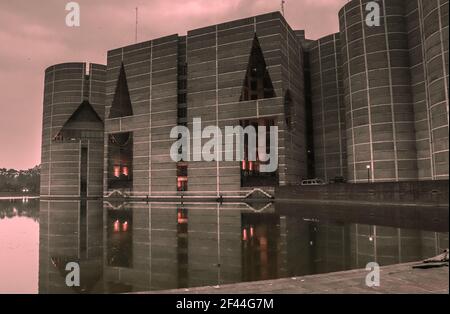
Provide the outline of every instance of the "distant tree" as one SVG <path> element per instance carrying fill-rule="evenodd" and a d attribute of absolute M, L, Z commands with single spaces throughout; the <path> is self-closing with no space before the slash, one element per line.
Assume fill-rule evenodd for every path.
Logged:
<path fill-rule="evenodd" d="M 29 193 L 35 194 L 39 193 L 40 185 L 40 166 L 36 166 L 30 169 L 24 170 L 18 170 L 12 169 L 0 168 L 0 192 L 12 192 L 16 193 L 21 192 L 25 189 L 28 189 Z"/>

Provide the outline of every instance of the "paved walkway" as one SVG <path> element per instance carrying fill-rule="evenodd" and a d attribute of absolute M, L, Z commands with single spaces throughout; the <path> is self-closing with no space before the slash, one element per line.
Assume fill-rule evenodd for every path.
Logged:
<path fill-rule="evenodd" d="M 448 267 L 444 267 L 424 269 L 413 269 L 412 266 L 419 263 L 408 263 L 381 267 L 380 276 L 380 286 L 371 288 L 365 285 L 365 278 L 368 273 L 366 270 L 362 269 L 331 273 L 264 281 L 230 284 L 217 287 L 213 287 L 209 286 L 205 287 L 149 292 L 150 293 L 203 294 L 245 294 L 298 293 L 325 293 L 340 294 L 379 293 L 438 294 L 449 294 L 449 271 Z"/>

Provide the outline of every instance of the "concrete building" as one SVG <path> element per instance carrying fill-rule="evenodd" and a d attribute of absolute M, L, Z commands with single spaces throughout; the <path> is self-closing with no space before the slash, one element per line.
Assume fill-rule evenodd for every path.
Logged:
<path fill-rule="evenodd" d="M 245 194 L 257 187 L 270 192 L 277 186 L 297 184 L 306 177 L 319 177 L 328 181 L 342 176 L 350 183 L 448 179 L 448 1 L 442 0 L 384 0 L 375 2 L 380 8 L 380 26 L 369 26 L 366 22 L 368 0 L 351 0 L 339 12 L 340 31 L 314 41 L 306 39 L 304 31 L 292 30 L 282 15 L 276 12 L 188 31 L 186 36 L 172 35 L 111 50 L 107 54 L 107 66 L 91 65 L 88 74 L 84 63 L 70 63 L 53 66 L 47 69 L 45 83 L 42 158 L 42 196 L 106 196 L 116 191 L 136 196 L 167 196 L 181 193 L 200 195 L 228 195 Z M 169 135 L 175 126 L 187 126 L 191 134 L 194 128 L 193 119 L 201 118 L 202 126 L 217 126 L 224 135 L 226 126 L 278 126 L 278 168 L 270 173 L 259 172 L 261 161 L 215 161 L 171 160 L 170 149 L 176 140 Z M 225 141 L 222 141 L 221 156 L 225 153 Z M 208 143 L 209 138 L 202 138 L 202 144 Z"/>
<path fill-rule="evenodd" d="M 311 90 L 312 98 L 311 102 L 312 110 L 314 151 L 315 161 L 315 175 L 327 181 L 336 177 L 347 177 L 347 170 L 346 125 L 345 120 L 346 114 L 343 93 L 342 67 L 340 37 L 339 34 L 332 34 L 315 41 L 309 49 L 311 72 Z"/>
<path fill-rule="evenodd" d="M 174 35 L 113 50 L 108 52 L 106 92 L 104 192 L 108 193 L 118 188 L 128 191 L 134 195 L 160 195 L 173 194 L 180 190 L 205 195 L 214 195 L 246 191 L 262 186 L 269 190 L 277 185 L 296 184 L 306 175 L 306 161 L 304 117 L 303 53 L 294 33 L 279 12 L 259 16 L 190 31 L 184 36 Z M 169 137 L 171 129 L 178 125 L 187 125 L 191 131 L 194 118 L 201 118 L 203 126 L 218 126 L 224 134 L 225 126 L 277 125 L 279 129 L 279 166 L 277 172 L 266 174 L 258 172 L 258 162 L 222 161 L 213 162 L 197 161 L 174 162 L 170 157 L 170 149 L 175 140 Z M 203 138 L 202 145 L 208 141 Z"/>
<path fill-rule="evenodd" d="M 343 172 L 349 183 L 448 179 L 448 1 L 406 1 L 402 0 L 382 1 L 353 0 L 348 2 L 339 12 L 340 32 L 317 40 L 306 50 L 310 57 L 315 170 L 316 176 L 329 180 Z M 365 22 L 371 9 L 367 6 L 374 3 L 379 6 L 380 26 L 370 26 Z M 338 131 L 344 127 L 346 134 Z"/>
<path fill-rule="evenodd" d="M 103 191 L 102 181 L 103 157 L 103 145 L 104 129 L 103 122 L 105 102 L 105 83 L 106 67 L 102 65 L 90 64 L 87 72 L 87 65 L 83 63 L 66 63 L 48 67 L 45 74 L 43 117 L 41 176 L 41 196 L 62 196 L 66 197 L 101 196 Z"/>
<path fill-rule="evenodd" d="M 405 11 L 408 28 L 408 41 L 409 45 L 411 82 L 415 116 L 416 142 L 418 170 L 418 180 L 448 179 L 448 119 L 449 115 L 448 80 L 448 1 L 426 1 L 420 0 L 418 1 L 406 1 Z"/>
<path fill-rule="evenodd" d="M 424 231 L 414 231 L 381 225 L 356 224 L 340 217 L 337 221 L 289 214 L 287 208 L 250 208 L 249 204 L 207 203 L 184 204 L 134 202 L 117 204 L 106 198 L 117 191 L 130 196 L 226 196 L 245 195 L 257 187 L 271 194 L 276 186 L 296 185 L 305 177 L 319 177 L 328 181 L 342 176 L 352 183 L 418 180 L 448 180 L 448 0 L 380 0 L 380 26 L 371 27 L 366 24 L 366 0 L 351 0 L 339 11 L 340 32 L 314 40 L 305 39 L 305 31 L 291 29 L 282 15 L 276 12 L 188 31 L 185 36 L 172 35 L 111 50 L 107 54 L 107 65 L 68 63 L 50 66 L 45 73 L 40 222 L 40 292 L 130 292 L 210 285 L 302 275 L 365 267 L 367 262 L 398 263 L 435 255 L 448 245 L 448 234 Z M 186 126 L 192 131 L 194 118 L 201 118 L 203 126 L 218 126 L 224 134 L 225 126 L 278 126 L 278 169 L 272 173 L 259 172 L 260 161 L 173 161 L 169 153 L 175 140 L 169 136 L 175 126 Z M 84 269 L 81 289 L 67 288 L 62 265 L 69 261 L 77 261 Z M 335 186 L 319 188 L 301 186 L 294 193 L 305 193 L 312 189 L 320 198 L 328 188 L 337 190 Z M 366 190 L 364 185 L 339 185 L 343 191 Z M 388 184 L 382 183 L 384 190 L 373 195 L 391 196 Z M 372 183 L 370 190 L 379 192 L 380 186 Z M 105 202 L 88 199 L 103 196 Z M 72 197 L 68 199 L 47 200 L 53 197 Z M 340 193 L 341 198 L 352 193 Z"/>
<path fill-rule="evenodd" d="M 352 1 L 340 10 L 340 22 L 343 66 L 344 94 L 347 115 L 348 151 L 348 177 L 352 182 L 367 181 L 367 167 L 370 167 L 370 181 L 382 181 L 417 180 L 417 167 L 415 142 L 414 113 L 409 72 L 408 36 L 404 14 L 404 0 L 380 1 L 381 25 L 371 27 L 366 24 L 366 1 Z"/>
<path fill-rule="evenodd" d="M 448 30 L 448 5 L 448 1 L 412 1 L 394 0 L 377 2 L 380 7 L 380 26 L 368 26 L 366 22 L 366 6 L 369 1 L 354 0 L 345 5 L 339 13 L 343 80 L 346 115 L 348 170 L 348 178 L 350 182 L 379 181 L 398 181 L 436 179 L 448 179 L 448 83 Z"/>

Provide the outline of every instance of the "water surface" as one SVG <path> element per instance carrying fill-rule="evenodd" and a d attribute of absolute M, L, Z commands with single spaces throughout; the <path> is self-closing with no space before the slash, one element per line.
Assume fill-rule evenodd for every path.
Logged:
<path fill-rule="evenodd" d="M 80 201 L 72 200 L 50 201 L 27 201 L 0 201 L 0 292 L 79 293 L 100 293 L 144 291 L 181 288 L 298 276 L 361 268 L 374 261 L 382 265 L 416 261 L 436 255 L 448 246 L 448 221 L 431 209 L 423 212 L 423 217 L 413 210 L 391 209 L 375 213 L 368 207 L 321 207 L 279 204 L 257 212 L 242 204 L 194 204 L 182 206 L 175 204 L 117 204 L 113 207 L 101 201 Z M 80 264 L 81 287 L 68 287 L 65 283 L 67 272 L 65 267 L 70 261 Z"/>
<path fill-rule="evenodd" d="M 0 293 L 38 293 L 39 248 L 39 243 L 38 200 L 16 200 L 12 201 L 6 200 L 0 200 Z"/>

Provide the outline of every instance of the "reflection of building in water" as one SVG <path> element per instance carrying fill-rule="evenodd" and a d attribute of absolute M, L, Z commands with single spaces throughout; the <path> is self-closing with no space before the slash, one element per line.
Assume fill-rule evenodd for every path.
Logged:
<path fill-rule="evenodd" d="M 39 293 L 60 293 L 101 292 L 103 289 L 101 280 L 103 267 L 103 214 L 102 202 L 98 201 L 40 201 L 40 238 L 39 243 L 40 247 L 39 258 Z M 65 270 L 66 264 L 73 261 L 80 265 L 80 287 L 69 288 L 65 282 L 66 276 L 69 272 Z"/>
<path fill-rule="evenodd" d="M 336 271 L 343 270 L 348 268 L 349 237 L 348 224 L 338 223 L 328 224 L 309 219 L 305 219 L 300 216 L 286 216 L 286 240 L 287 272 L 288 276 L 295 276 Z"/>
<path fill-rule="evenodd" d="M 132 210 L 107 210 L 106 231 L 106 238 L 108 244 L 106 254 L 106 266 L 130 268 L 133 266 L 133 223 Z"/>
<path fill-rule="evenodd" d="M 108 228 L 105 245 L 109 254 L 105 266 L 105 284 L 110 290 L 115 288 L 130 291 L 155 290 L 179 288 L 241 281 L 241 265 L 240 210 L 231 208 L 218 210 L 217 205 L 191 205 L 187 207 L 168 204 L 135 204 L 123 210 L 107 210 L 107 216 Z M 121 248 L 128 252 L 128 258 L 111 252 L 120 252 Z M 129 222 L 125 233 L 122 228 L 125 221 Z M 115 257 L 117 263 L 113 265 L 111 257 Z"/>
<path fill-rule="evenodd" d="M 195 286 L 212 285 L 236 282 L 241 281 L 241 213 L 242 205 L 218 205 L 200 205 L 189 206 L 189 223 L 188 227 L 189 247 L 189 262 L 188 266 L 189 272 L 189 286 Z"/>
<path fill-rule="evenodd" d="M 282 277 L 279 270 L 282 270 L 281 247 L 280 215 L 272 213 L 265 214 L 251 213 L 242 213 L 242 281 L 264 280 Z"/>
<path fill-rule="evenodd" d="M 220 284 L 331 272 L 355 268 L 364 268 L 368 262 L 376 261 L 381 264 L 415 261 L 436 255 L 448 246 L 448 233 L 441 233 L 339 222 L 330 222 L 307 219 L 299 215 L 281 216 L 269 208 L 262 212 L 256 212 L 241 204 L 191 204 L 187 206 L 172 204 L 124 204 L 121 208 L 104 207 L 100 201 L 40 201 L 40 259 L 39 290 L 43 293 L 104 292 L 125 292 L 169 289 Z M 65 265 L 69 262 L 78 262 L 81 269 L 81 288 L 68 288 L 65 284 Z"/>
<path fill-rule="evenodd" d="M 351 268 L 359 268 L 363 267 L 370 262 L 377 262 L 381 265 L 410 262 L 419 260 L 423 258 L 430 257 L 440 254 L 444 248 L 448 247 L 448 234 L 426 231 L 402 229 L 391 227 L 376 226 L 357 224 L 350 225 Z"/>
<path fill-rule="evenodd" d="M 421 231 L 421 240 L 422 256 L 426 257 L 429 256 L 436 256 L 442 253 L 444 250 L 449 248 L 449 238 L 448 233 L 442 233 L 427 231 Z"/>
<path fill-rule="evenodd" d="M 342 223 L 336 223 L 330 224 L 324 223 L 320 224 L 314 223 L 310 223 L 310 227 L 313 237 L 308 245 L 314 249 L 314 273 L 324 273 L 342 270 L 348 268 L 348 257 L 349 247 L 348 243 L 349 231 L 348 233 L 349 226 Z"/>
<path fill-rule="evenodd" d="M 132 204 L 120 210 L 106 209 L 107 232 L 105 245 L 108 256 L 105 265 L 105 285 L 111 293 L 116 290 L 123 291 L 141 291 L 174 288 L 178 287 L 177 279 L 178 268 L 177 209 L 174 205 Z"/>
<path fill-rule="evenodd" d="M 358 224 L 320 222 L 308 220 L 306 221 L 300 217 L 287 217 L 286 218 L 286 236 L 287 276 L 294 276 L 337 271 L 356 268 L 364 268 L 368 262 L 377 262 L 381 265 L 410 262 L 437 255 L 448 246 L 448 233 L 442 233 Z"/>

